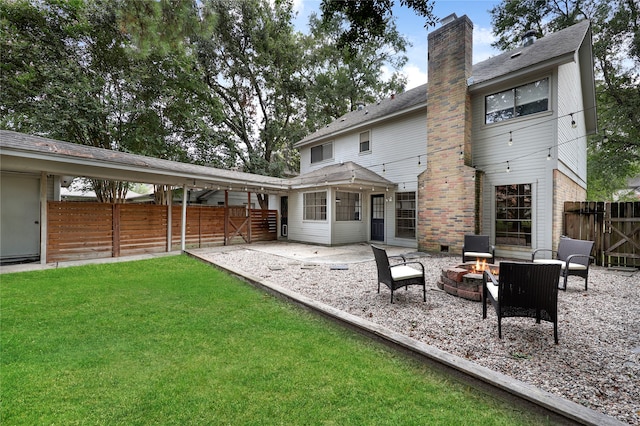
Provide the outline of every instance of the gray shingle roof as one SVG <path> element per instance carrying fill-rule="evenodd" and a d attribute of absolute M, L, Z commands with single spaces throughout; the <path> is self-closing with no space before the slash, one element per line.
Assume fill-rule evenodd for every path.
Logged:
<path fill-rule="evenodd" d="M 474 65 L 472 75 L 473 81 L 472 86 L 499 77 L 548 61 L 556 60 L 567 55 L 571 55 L 579 49 L 586 36 L 590 23 L 587 19 L 579 23 L 567 28 L 548 35 L 525 47 L 521 47 L 503 53 Z"/>
<path fill-rule="evenodd" d="M 295 147 L 301 147 L 329 135 L 333 135 L 339 133 L 343 130 L 349 129 L 384 118 L 390 117 L 397 113 L 410 110 L 424 106 L 426 107 L 427 95 L 427 85 L 424 84 L 420 86 L 389 98 L 384 99 L 374 104 L 365 105 L 363 109 L 349 112 L 320 129 L 307 136 L 295 144 Z"/>
<path fill-rule="evenodd" d="M 372 171 L 350 161 L 342 163 L 329 165 L 321 168 L 298 176 L 290 179 L 291 187 L 302 187 L 318 185 L 324 185 L 326 182 L 336 184 L 352 183 L 356 185 L 374 185 L 390 187 L 395 187 L 394 183 Z"/>
<path fill-rule="evenodd" d="M 565 58 L 568 62 L 572 56 L 580 47 L 585 38 L 590 24 L 587 19 L 579 23 L 541 38 L 531 45 L 514 49 L 473 65 L 473 81 L 470 87 L 476 86 L 494 79 L 546 62 L 552 62 Z M 422 107 L 426 107 L 427 101 L 427 84 L 425 84 L 397 95 L 393 98 L 388 98 L 374 104 L 366 105 L 362 110 L 352 111 L 335 120 L 324 127 L 310 134 L 294 145 L 298 148 L 361 126 Z"/>
<path fill-rule="evenodd" d="M 315 185 L 324 185 L 325 181 L 335 185 L 345 185 L 356 184 L 394 187 L 393 183 L 373 172 L 352 162 L 333 164 L 303 175 L 287 179 L 259 175 L 178 162 L 77 144 L 0 129 L 0 155 L 3 159 L 0 170 L 38 172 L 42 171 L 64 175 L 94 177 L 117 180 L 178 185 L 188 184 L 197 187 L 225 186 L 233 185 L 237 191 L 246 186 L 253 192 L 278 193 L 293 189 L 299 189 Z"/>
<path fill-rule="evenodd" d="M 91 167 L 97 174 L 87 176 L 109 179 L 131 180 L 142 177 L 147 177 L 146 183 L 158 183 L 181 184 L 196 181 L 203 183 L 219 183 L 224 184 L 264 186 L 266 190 L 280 190 L 286 187 L 288 181 L 284 179 L 172 161 L 67 142 L 0 129 L 0 154 L 17 158 L 21 157 L 49 161 L 49 171 L 58 170 L 72 175 L 76 166 L 81 164 Z M 3 161 L 3 170 L 6 165 Z"/>

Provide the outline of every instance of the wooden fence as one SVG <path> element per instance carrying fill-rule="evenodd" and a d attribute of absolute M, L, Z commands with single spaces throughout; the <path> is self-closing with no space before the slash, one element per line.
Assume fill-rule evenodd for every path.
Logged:
<path fill-rule="evenodd" d="M 570 237 L 595 241 L 594 250 L 597 264 L 604 266 L 640 267 L 640 202 L 564 202 L 564 234 Z"/>
<path fill-rule="evenodd" d="M 47 214 L 47 262 L 51 262 L 126 256 L 167 251 L 170 244 L 171 250 L 179 250 L 181 246 L 182 218 L 182 206 L 172 206 L 170 216 L 168 206 L 145 204 L 124 204 L 60 202 L 49 202 Z M 246 242 L 273 240 L 277 239 L 277 211 L 249 209 L 248 213 L 246 207 L 188 206 L 186 213 L 186 229 L 185 242 L 186 248 L 199 248 Z M 170 241 L 169 237 L 169 219 L 171 224 Z"/>

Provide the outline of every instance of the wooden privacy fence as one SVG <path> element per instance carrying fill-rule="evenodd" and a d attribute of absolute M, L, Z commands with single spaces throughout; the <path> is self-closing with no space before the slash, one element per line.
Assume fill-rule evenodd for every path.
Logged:
<path fill-rule="evenodd" d="M 564 234 L 570 237 L 595 241 L 594 250 L 597 264 L 603 266 L 613 266 L 640 267 L 640 202 L 564 202 Z"/>
<path fill-rule="evenodd" d="M 181 249 L 182 218 L 182 206 L 177 205 L 171 206 L 170 212 L 168 206 L 145 204 L 118 204 L 77 202 L 48 202 L 47 219 L 47 262 L 52 262 L 125 256 L 147 253 L 155 253 Z M 185 244 L 186 248 L 199 248 L 238 243 L 271 240 L 277 239 L 277 211 L 249 209 L 245 207 L 188 206 L 186 213 L 186 227 Z"/>

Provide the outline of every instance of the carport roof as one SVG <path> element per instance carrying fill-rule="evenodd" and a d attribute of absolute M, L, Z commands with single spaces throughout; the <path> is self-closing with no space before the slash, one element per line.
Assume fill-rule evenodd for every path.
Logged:
<path fill-rule="evenodd" d="M 178 162 L 72 143 L 0 129 L 0 170 L 31 173 L 43 173 L 64 176 L 80 176 L 100 179 L 115 180 L 200 188 L 215 188 L 266 193 L 282 193 L 315 185 L 319 178 L 331 185 L 344 185 L 357 184 L 371 186 L 394 186 L 391 182 L 368 170 L 351 162 L 328 166 L 315 172 L 289 179 L 280 178 Z"/>
<path fill-rule="evenodd" d="M 226 188 L 238 189 L 246 187 L 250 190 L 264 192 L 283 192 L 288 190 L 288 183 L 285 179 L 172 161 L 61 141 L 4 130 L 0 130 L 0 151 L 2 162 L 2 170 L 39 173 L 43 171 L 50 174 L 74 176 L 180 186 L 184 185 L 201 188 L 220 186 Z"/>

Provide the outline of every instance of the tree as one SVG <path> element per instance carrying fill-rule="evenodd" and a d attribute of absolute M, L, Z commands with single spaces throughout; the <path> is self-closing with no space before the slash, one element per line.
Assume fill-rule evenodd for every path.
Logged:
<path fill-rule="evenodd" d="M 219 116 L 217 104 L 193 69 L 197 63 L 184 43 L 152 43 L 144 49 L 133 43 L 134 35 L 127 28 L 125 19 L 135 5 L 146 4 L 156 11 L 148 14 L 147 22 L 165 19 L 161 2 L 86 1 L 62 2 L 54 0 L 34 1 L 5 1 L 0 2 L 2 71 L 0 79 L 4 94 L 0 99 L 0 126 L 17 131 L 39 134 L 76 143 L 182 161 L 189 160 L 189 148 L 207 137 L 206 132 Z M 117 201 L 126 194 L 127 183 L 96 181 L 93 186 L 100 200 Z M 191 10 L 193 20 L 197 19 L 196 10 Z M 141 36 L 137 40 L 149 40 Z"/>
<path fill-rule="evenodd" d="M 403 65 L 406 41 L 399 36 L 392 21 L 385 21 L 386 31 L 346 48 L 336 43 L 348 15 L 337 15 L 324 27 L 316 18 L 312 35 L 308 37 L 294 31 L 292 24 L 292 0 L 166 0 L 150 1 L 128 0 L 78 0 L 71 2 L 55 0 L 0 0 L 0 40 L 1 68 L 0 127 L 79 143 L 179 161 L 186 161 L 278 177 L 298 168 L 298 154 L 292 145 L 316 127 L 352 109 L 358 101 L 370 102 L 402 89 L 405 80 L 397 73 L 385 82 L 380 68 L 384 65 L 397 69 Z M 127 183 L 94 182 L 95 189 L 106 200 L 120 200 Z M 402 4 L 419 7 L 427 2 L 419 0 L 402 0 Z M 390 9 L 394 1 L 383 0 L 380 4 Z M 259 194 L 260 203 L 265 206 L 265 198 Z"/>
<path fill-rule="evenodd" d="M 266 0 L 210 0 L 204 6 L 215 16 L 217 24 L 211 38 L 198 37 L 195 41 L 199 62 L 206 84 L 220 101 L 224 112 L 222 123 L 214 128 L 217 140 L 224 144 L 228 165 L 240 164 L 244 172 L 281 177 L 288 169 L 295 170 L 298 157 L 291 144 L 303 136 L 305 86 L 302 80 L 302 53 L 297 35 L 292 26 L 292 6 L 290 2 L 270 2 Z M 264 196 L 258 194 L 261 205 L 267 205 Z"/>
<path fill-rule="evenodd" d="M 634 0 L 619 0 L 612 2 L 593 0 L 561 0 L 557 1 L 533 0 L 524 0 L 519 2 L 504 1 L 491 10 L 494 32 L 499 38 L 494 45 L 502 49 L 511 48 L 519 43 L 521 35 L 528 30 L 534 30 L 538 36 L 567 27 L 583 19 L 590 19 L 593 27 L 594 55 L 597 77 L 597 102 L 600 133 L 589 138 L 588 154 L 588 197 L 592 199 L 610 199 L 614 191 L 625 185 L 627 179 L 640 172 L 640 80 L 640 5 Z"/>
<path fill-rule="evenodd" d="M 409 43 L 398 32 L 393 21 L 387 22 L 387 29 L 382 35 L 371 38 L 349 48 L 341 47 L 339 41 L 345 17 L 334 16 L 331 20 L 321 20 L 314 13 L 309 19 L 310 33 L 305 39 L 305 49 L 306 77 L 308 81 L 306 126 L 309 131 L 313 131 L 348 112 L 356 109 L 358 103 L 370 103 L 403 90 L 407 80 L 398 71 L 408 60 L 404 54 Z M 383 66 L 395 70 L 388 81 L 383 80 Z"/>
<path fill-rule="evenodd" d="M 345 48 L 349 51 L 358 45 L 365 43 L 370 39 L 383 37 L 388 28 L 392 15 L 392 10 L 395 4 L 395 0 L 322 0 L 321 11 L 324 22 L 331 25 L 335 22 L 335 18 L 347 23 L 347 27 L 342 29 L 338 35 L 337 43 L 339 48 Z M 400 0 L 400 5 L 413 9 L 415 13 L 425 18 L 425 28 L 434 25 L 437 21 L 433 11 L 433 0 Z"/>

